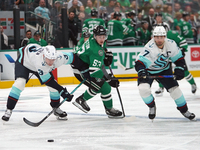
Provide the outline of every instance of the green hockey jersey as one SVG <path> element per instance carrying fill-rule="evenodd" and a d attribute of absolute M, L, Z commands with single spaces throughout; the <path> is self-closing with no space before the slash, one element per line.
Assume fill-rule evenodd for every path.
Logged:
<path fill-rule="evenodd" d="M 92 35 L 82 46 L 78 47 L 75 48 L 77 48 L 75 52 L 75 53 L 79 54 L 79 58 L 86 63 L 89 64 L 89 68 L 91 77 L 100 78 L 104 77 L 102 76 L 104 75 L 102 70 L 101 69 L 104 64 L 105 50 L 105 44 L 102 46 L 99 45 L 96 41 Z"/>
<path fill-rule="evenodd" d="M 88 18 L 90 19 L 86 19 L 83 24 L 82 33 L 87 32 L 85 31 L 89 31 L 90 34 L 93 34 L 93 30 L 95 26 L 100 25 L 101 25 L 105 28 L 106 28 L 105 25 L 105 24 L 104 20 L 103 20 L 99 18 Z"/>
<path fill-rule="evenodd" d="M 138 28 L 136 31 L 137 45 L 145 45 L 151 38 L 151 34 L 148 29 L 147 31 L 146 29 L 145 33 L 144 30 L 142 28 Z"/>
<path fill-rule="evenodd" d="M 108 23 L 108 35 L 107 44 L 108 46 L 117 45 L 122 45 L 123 43 L 124 34 L 125 36 L 128 32 L 128 28 L 124 23 L 123 25 L 120 21 L 116 20 L 110 20 Z"/>
<path fill-rule="evenodd" d="M 178 24 L 180 27 L 181 32 L 181 36 L 183 36 L 186 40 L 188 44 L 193 44 L 194 42 L 192 28 L 190 23 L 185 21 L 183 21 Z"/>
<path fill-rule="evenodd" d="M 179 34 L 178 32 L 170 30 L 170 31 L 167 32 L 167 38 L 174 40 L 176 43 L 180 48 L 184 48 L 185 52 L 189 51 L 187 50 L 188 46 L 188 45 L 185 39 L 183 39 L 185 38 L 180 35 Z"/>

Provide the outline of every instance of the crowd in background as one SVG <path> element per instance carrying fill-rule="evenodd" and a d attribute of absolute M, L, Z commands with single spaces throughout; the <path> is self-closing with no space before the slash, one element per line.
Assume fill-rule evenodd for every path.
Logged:
<path fill-rule="evenodd" d="M 110 20 L 117 20 L 128 27 L 128 31 L 123 35 L 125 39 L 127 34 L 131 34 L 130 36 L 134 37 L 134 41 L 130 45 L 144 45 L 151 37 L 151 33 L 155 25 L 164 25 L 167 30 L 176 30 L 183 35 L 187 32 L 192 34 L 192 38 L 185 37 L 189 44 L 194 43 L 199 43 L 198 38 L 199 34 L 200 18 L 200 0 L 15 0 L 1 0 L 0 9 L 2 11 L 7 10 L 11 10 L 15 7 L 18 7 L 20 10 L 25 11 L 25 22 L 34 26 L 37 24 L 42 27 L 47 23 L 49 23 L 51 20 L 52 28 L 45 26 L 47 31 L 51 30 L 52 38 L 50 40 L 41 33 L 41 38 L 45 39 L 47 43 L 54 44 L 58 48 L 63 48 L 61 35 L 62 33 L 62 29 L 61 10 L 63 7 L 67 8 L 68 17 L 69 39 L 72 44 L 70 44 L 70 48 L 71 47 L 75 46 L 80 39 L 83 32 L 82 28 L 85 20 L 92 17 L 91 14 L 91 10 L 96 9 L 98 13 L 97 14 L 97 18 L 101 18 L 104 22 L 109 33 L 109 29 L 108 25 Z M 187 29 L 182 29 L 181 28 L 182 25 L 185 28 L 184 25 L 187 21 Z M 121 45 L 128 45 L 122 43 Z M 127 23 L 127 17 L 129 21 Z M 111 44 L 110 46 L 115 46 Z"/>

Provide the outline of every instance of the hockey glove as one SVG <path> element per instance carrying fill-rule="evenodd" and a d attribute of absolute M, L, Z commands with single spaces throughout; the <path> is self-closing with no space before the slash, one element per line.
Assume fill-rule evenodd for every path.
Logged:
<path fill-rule="evenodd" d="M 184 68 L 180 67 L 175 67 L 174 74 L 176 77 L 175 78 L 176 80 L 180 80 L 184 78 Z"/>
<path fill-rule="evenodd" d="M 70 102 L 72 99 L 74 95 L 70 94 L 67 90 L 66 88 L 62 88 L 64 89 L 60 92 L 60 96 L 61 95 L 63 99 L 66 99 L 66 101 Z"/>
<path fill-rule="evenodd" d="M 111 65 L 113 60 L 113 56 L 112 52 L 105 52 L 105 56 L 104 61 L 105 66 L 107 66 Z"/>
<path fill-rule="evenodd" d="M 111 79 L 107 79 L 107 81 L 111 87 L 115 87 L 115 88 L 119 87 L 119 80 L 115 78 L 112 74 L 109 74 L 110 78 Z M 105 77 L 105 76 L 104 75 L 104 77 Z"/>
<path fill-rule="evenodd" d="M 91 81 L 91 77 L 89 71 L 89 69 L 85 69 L 87 70 L 80 71 L 80 72 L 82 75 L 84 79 Z"/>
<path fill-rule="evenodd" d="M 138 71 L 138 77 L 140 78 L 138 78 L 140 82 L 144 81 L 142 82 L 147 82 L 148 80 L 147 76 L 149 75 L 149 74 L 146 69 L 142 69 Z"/>

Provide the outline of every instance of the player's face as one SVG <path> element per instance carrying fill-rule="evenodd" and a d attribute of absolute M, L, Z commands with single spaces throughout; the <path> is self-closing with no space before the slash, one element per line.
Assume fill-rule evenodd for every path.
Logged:
<path fill-rule="evenodd" d="M 55 60 L 56 59 L 51 59 L 45 58 L 45 61 L 48 66 L 52 66 L 54 64 Z"/>
<path fill-rule="evenodd" d="M 95 38 L 97 42 L 99 45 L 103 45 L 107 37 L 106 35 L 97 35 Z"/>
<path fill-rule="evenodd" d="M 154 36 L 154 39 L 156 44 L 159 48 L 163 48 L 164 43 L 165 39 L 165 36 Z"/>
<path fill-rule="evenodd" d="M 89 38 L 90 37 L 86 37 L 85 39 L 84 37 L 84 42 L 88 40 Z"/>

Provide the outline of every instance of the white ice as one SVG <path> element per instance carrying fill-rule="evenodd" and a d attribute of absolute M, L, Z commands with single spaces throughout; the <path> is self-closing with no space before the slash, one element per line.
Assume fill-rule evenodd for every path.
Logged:
<path fill-rule="evenodd" d="M 198 89 L 195 95 L 191 93 L 191 85 L 184 79 L 178 83 L 186 99 L 190 111 L 196 114 L 197 121 L 191 121 L 183 117 L 177 109 L 175 103 L 167 92 L 165 91 L 163 97 L 155 97 L 157 108 L 157 115 L 153 122 L 147 117 L 149 109 L 144 103 L 139 95 L 136 81 L 126 82 L 121 82 L 119 88 L 125 111 L 126 117 L 123 119 L 109 119 L 106 114 L 99 94 L 87 102 L 92 110 L 86 114 L 77 108 L 70 102 L 66 102 L 60 107 L 68 113 L 68 121 L 63 121 L 57 120 L 53 114 L 48 118 L 38 127 L 31 127 L 23 122 L 23 117 L 24 117 L 33 122 L 37 122 L 44 118 L 51 110 L 49 103 L 50 102 L 47 88 L 45 86 L 41 87 L 26 87 L 22 93 L 20 99 L 17 104 L 9 121 L 5 123 L 1 120 L 0 127 L 0 150 L 85 150 L 198 150 L 200 147 L 200 90 Z M 6 101 L 10 91 L 10 89 L 0 89 L 0 117 L 3 115 L 6 107 Z M 115 109 L 121 109 L 121 107 L 116 89 L 112 88 L 112 95 Z M 73 100 L 85 91 L 86 87 L 83 85 L 75 92 Z M 154 81 L 152 88 L 152 94 L 158 88 L 158 84 Z M 70 92 L 78 85 L 65 85 Z M 198 87 L 200 87 L 200 78 L 195 78 Z M 48 139 L 53 139 L 55 142 L 47 142 Z"/>

